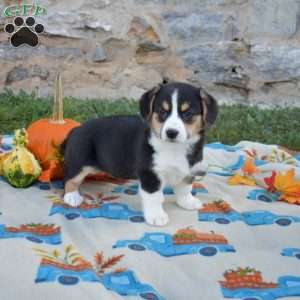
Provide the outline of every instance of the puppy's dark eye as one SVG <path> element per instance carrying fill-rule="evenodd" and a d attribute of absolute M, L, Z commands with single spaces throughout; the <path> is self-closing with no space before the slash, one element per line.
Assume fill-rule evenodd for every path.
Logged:
<path fill-rule="evenodd" d="M 158 113 L 160 121 L 164 121 L 167 117 L 168 115 L 168 111 L 164 110 L 166 109 L 160 108 L 159 112 Z"/>
<path fill-rule="evenodd" d="M 193 118 L 193 113 L 191 111 L 187 111 L 182 113 L 182 117 L 183 121 L 187 122 L 191 122 Z"/>

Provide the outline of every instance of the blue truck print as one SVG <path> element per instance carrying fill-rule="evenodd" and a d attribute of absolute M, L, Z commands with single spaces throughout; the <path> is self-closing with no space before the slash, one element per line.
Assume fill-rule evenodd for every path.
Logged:
<path fill-rule="evenodd" d="M 221 289 L 222 293 L 225 298 L 231 298 L 245 300 L 273 300 L 281 298 L 293 297 L 300 296 L 300 277 L 292 276 L 283 276 L 279 278 L 277 287 L 257 289 L 247 288 L 230 289 L 222 287 Z M 295 299 L 297 298 L 292 298 Z"/>
<path fill-rule="evenodd" d="M 63 285 L 75 285 L 81 281 L 95 282 L 99 282 L 99 278 L 95 271 L 92 269 L 73 270 L 64 268 L 64 269 L 53 265 L 41 264 L 38 271 L 35 281 L 36 283 L 47 282 L 53 282 L 57 281 Z"/>
<path fill-rule="evenodd" d="M 64 189 L 64 182 L 61 180 L 55 180 L 50 183 L 37 181 L 34 185 L 36 187 L 40 189 L 41 190 L 51 190 L 51 188 L 58 189 Z"/>
<path fill-rule="evenodd" d="M 24 238 L 32 242 L 37 243 L 42 243 L 54 245 L 62 243 L 61 238 L 60 229 L 56 234 L 42 235 L 36 233 L 18 230 L 19 231 L 13 232 L 8 230 L 9 227 L 5 227 L 7 226 L 3 224 L 0 224 L 0 239 L 19 238 Z"/>
<path fill-rule="evenodd" d="M 110 273 L 106 273 L 100 276 L 92 269 L 84 269 L 79 271 L 63 269 L 56 266 L 51 265 L 41 264 L 38 271 L 35 282 L 37 283 L 48 282 L 54 282 L 56 281 L 63 285 L 76 285 L 81 281 L 92 282 L 96 282 L 100 283 L 104 285 L 106 289 L 113 291 L 123 296 L 138 296 L 143 299 L 160 300 L 165 300 L 151 285 L 141 283 L 136 277 L 134 272 L 130 270 L 125 271 L 117 273 L 114 272 Z"/>
<path fill-rule="evenodd" d="M 210 171 L 206 172 L 209 174 L 213 174 L 221 176 L 233 176 L 235 173 L 235 171 L 239 170 L 243 165 L 245 161 L 245 160 L 244 156 L 240 155 L 236 163 L 230 165 L 226 167 L 220 167 L 220 171 Z"/>
<path fill-rule="evenodd" d="M 240 155 L 237 161 L 233 164 L 226 167 L 222 167 L 220 171 L 210 171 L 206 173 L 211 174 L 213 174 L 221 176 L 233 176 L 236 172 L 237 171 L 241 169 L 245 163 L 245 159 L 246 160 L 244 155 Z M 266 161 L 258 159 L 255 159 L 254 162 L 256 166 L 261 166 L 268 163 Z"/>
<path fill-rule="evenodd" d="M 263 210 L 251 211 L 243 212 L 241 213 L 234 210 L 224 213 L 226 212 L 217 213 L 203 212 L 202 213 L 200 209 L 198 216 L 199 221 L 215 222 L 219 224 L 227 224 L 238 221 L 241 221 L 248 225 L 252 226 L 261 225 L 267 225 L 276 224 L 282 226 L 287 226 L 294 222 L 299 224 L 300 220 L 300 217 L 295 216 L 279 215 L 274 214 L 271 212 Z"/>
<path fill-rule="evenodd" d="M 168 257 L 181 255 L 198 254 L 205 256 L 213 256 L 220 252 L 235 252 L 234 247 L 228 244 L 216 244 L 201 242 L 190 244 L 176 244 L 173 239 L 172 235 L 165 233 L 158 232 L 154 233 L 145 233 L 143 237 L 138 240 L 120 240 L 112 247 L 115 248 L 127 247 L 130 249 L 135 251 L 139 251 L 150 250 L 155 252 L 162 256 Z"/>
<path fill-rule="evenodd" d="M 293 257 L 294 257 L 300 260 L 300 248 L 284 248 L 281 253 L 282 256 Z"/>
<path fill-rule="evenodd" d="M 92 206 L 92 208 L 82 208 L 78 207 L 76 208 L 68 206 L 62 203 L 63 204 L 54 204 L 51 209 L 49 215 L 60 214 L 64 215 L 67 219 L 72 220 L 80 217 L 85 218 L 104 218 L 122 220 L 128 220 L 135 223 L 140 223 L 145 221 L 144 218 L 143 213 L 140 211 L 131 210 L 126 204 L 116 203 L 104 203 L 97 206 Z"/>
<path fill-rule="evenodd" d="M 106 274 L 100 279 L 102 284 L 109 290 L 116 291 L 119 295 L 130 296 L 139 296 L 143 299 L 152 300 L 165 300 L 151 285 L 140 283 L 133 271 L 128 270 L 124 272 L 118 273 L 112 273 Z"/>
<path fill-rule="evenodd" d="M 129 195 L 137 195 L 138 193 L 138 188 L 139 190 L 138 184 L 131 184 L 133 185 L 128 185 L 126 186 L 120 185 L 116 187 L 112 190 L 113 193 L 117 193 L 121 194 L 123 193 Z M 199 193 L 208 193 L 207 189 L 206 189 L 200 184 L 196 184 L 198 183 L 194 184 L 192 192 L 193 195 L 197 195 Z M 168 186 L 166 186 L 163 190 L 164 195 L 174 195 L 174 192 L 172 188 Z"/>
<path fill-rule="evenodd" d="M 257 200 L 270 203 L 273 202 L 278 201 L 280 194 L 278 193 L 271 193 L 264 189 L 254 189 L 248 193 L 247 198 L 250 200 Z"/>

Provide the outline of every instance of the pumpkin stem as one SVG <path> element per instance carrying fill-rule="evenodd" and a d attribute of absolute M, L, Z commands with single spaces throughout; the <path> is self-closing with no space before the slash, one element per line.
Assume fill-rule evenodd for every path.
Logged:
<path fill-rule="evenodd" d="M 61 124 L 65 123 L 64 119 L 63 118 L 63 98 L 62 85 L 62 81 L 60 72 L 58 72 L 56 76 L 55 83 L 54 103 L 53 104 L 53 112 L 52 119 L 49 121 L 52 123 Z"/>

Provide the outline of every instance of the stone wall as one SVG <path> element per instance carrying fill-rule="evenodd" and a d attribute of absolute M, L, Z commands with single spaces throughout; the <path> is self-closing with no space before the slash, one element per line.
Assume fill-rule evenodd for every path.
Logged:
<path fill-rule="evenodd" d="M 48 15 L 37 20 L 45 25 L 46 33 L 41 36 L 39 47 L 34 49 L 25 47 L 14 49 L 9 45 L 8 36 L 2 29 L 7 19 L 1 18 L 0 49 L 0 88 L 7 86 L 14 89 L 37 90 L 41 96 L 51 94 L 55 73 L 59 70 L 63 71 L 65 94 L 81 97 L 109 98 L 113 99 L 122 97 L 137 98 L 146 90 L 158 83 L 165 77 L 175 80 L 187 81 L 206 88 L 222 102 L 231 103 L 244 103 L 266 105 L 300 105 L 300 10 L 300 0 L 113 0 L 45 0 L 39 2 L 48 7 Z M 5 0 L 2 7 L 15 1 Z"/>

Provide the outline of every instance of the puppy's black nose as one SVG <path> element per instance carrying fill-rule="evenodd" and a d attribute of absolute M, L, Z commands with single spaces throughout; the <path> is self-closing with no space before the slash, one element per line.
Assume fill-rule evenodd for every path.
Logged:
<path fill-rule="evenodd" d="M 177 130 L 173 129 L 168 129 L 166 132 L 166 134 L 169 139 L 174 139 L 178 136 L 179 132 Z"/>

